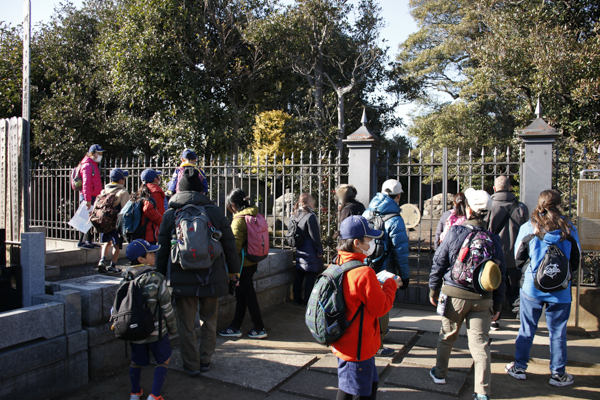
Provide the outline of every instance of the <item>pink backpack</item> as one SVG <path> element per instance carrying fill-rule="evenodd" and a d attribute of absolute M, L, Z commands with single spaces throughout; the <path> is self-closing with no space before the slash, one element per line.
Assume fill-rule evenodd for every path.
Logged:
<path fill-rule="evenodd" d="M 440 235 L 440 243 L 442 242 L 445 237 L 452 226 L 456 225 L 460 225 L 464 222 L 466 221 L 466 216 L 457 217 L 454 210 L 451 210 L 451 214 L 445 222 L 444 228 L 443 231 Z"/>
<path fill-rule="evenodd" d="M 252 262 L 257 262 L 261 261 L 267 257 L 269 253 L 269 237 L 268 224 L 263 215 L 258 214 L 255 216 L 247 215 L 243 216 L 239 216 L 236 218 L 245 218 L 247 229 L 247 251 L 246 258 Z"/>

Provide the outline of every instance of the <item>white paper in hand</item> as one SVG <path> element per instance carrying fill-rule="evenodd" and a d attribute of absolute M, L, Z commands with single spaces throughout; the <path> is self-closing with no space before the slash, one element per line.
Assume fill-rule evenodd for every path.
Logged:
<path fill-rule="evenodd" d="M 377 278 L 382 285 L 387 279 L 396 279 L 396 275 L 393 274 L 385 270 L 381 270 L 377 275 Z"/>
<path fill-rule="evenodd" d="M 85 202 L 82 202 L 79 207 L 72 219 L 67 223 L 71 226 L 77 230 L 83 233 L 87 233 L 91 229 L 92 225 L 89 219 L 90 219 L 89 215 L 93 208 L 88 209 Z"/>

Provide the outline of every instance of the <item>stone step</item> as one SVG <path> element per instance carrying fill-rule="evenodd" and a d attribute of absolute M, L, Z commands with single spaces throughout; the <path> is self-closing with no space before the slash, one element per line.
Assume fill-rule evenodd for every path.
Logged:
<path fill-rule="evenodd" d="M 395 367 L 385 381 L 385 384 L 419 390 L 423 390 L 457 397 L 465 384 L 467 376 L 465 372 L 448 371 L 445 385 L 439 385 L 435 384 L 429 375 L 431 366 L 404 364 Z M 430 394 L 431 398 L 436 398 Z"/>

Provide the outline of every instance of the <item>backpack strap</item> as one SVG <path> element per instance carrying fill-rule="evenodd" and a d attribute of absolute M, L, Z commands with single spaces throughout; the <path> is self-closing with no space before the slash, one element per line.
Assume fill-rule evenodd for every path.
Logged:
<path fill-rule="evenodd" d="M 357 360 L 361 360 L 360 356 L 361 354 L 362 341 L 362 337 L 364 321 L 364 304 L 361 304 L 352 318 L 348 323 L 347 326 L 351 325 L 360 313 L 360 318 L 359 333 L 357 349 Z M 365 263 L 357 260 L 352 260 L 347 262 L 340 265 L 341 268 L 344 273 L 357 268 L 367 266 Z"/>
<path fill-rule="evenodd" d="M 382 216 L 382 221 L 383 219 L 384 223 L 393 218 L 396 217 L 400 216 L 400 214 L 398 213 L 389 213 L 391 214 L 386 214 Z"/>
<path fill-rule="evenodd" d="M 512 217 L 513 214 L 519 206 L 519 202 L 515 199 L 506 213 L 502 221 L 498 226 L 493 232 L 494 234 L 498 235 L 505 227 Z"/>

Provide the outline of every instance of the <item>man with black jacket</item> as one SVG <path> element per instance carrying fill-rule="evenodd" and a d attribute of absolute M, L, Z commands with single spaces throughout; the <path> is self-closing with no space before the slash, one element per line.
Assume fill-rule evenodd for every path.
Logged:
<path fill-rule="evenodd" d="M 181 354 L 184 368 L 190 376 L 196 376 L 203 372 L 209 372 L 211 359 L 216 347 L 216 335 L 219 297 L 228 295 L 229 279 L 228 271 L 239 276 L 240 266 L 235 240 L 230 223 L 218 207 L 206 196 L 200 193 L 204 190 L 197 168 L 185 169 L 179 184 L 179 191 L 169 200 L 169 208 L 164 214 L 158 238 L 159 249 L 157 254 L 156 269 L 167 277 L 167 283 L 172 289 L 172 295 L 175 299 Z M 176 211 L 187 205 L 197 205 L 204 206 L 207 215 L 214 228 L 222 233 L 220 240 L 224 253 L 214 261 L 210 269 L 202 270 L 184 270 L 179 263 L 174 263 L 169 267 L 171 243 L 176 226 Z M 201 322 L 201 354 L 196 347 L 195 317 L 198 310 Z"/>
<path fill-rule="evenodd" d="M 491 196 L 492 200 L 492 207 L 488 215 L 488 230 L 500 236 L 507 271 L 506 300 L 512 305 L 519 296 L 521 274 L 521 270 L 516 267 L 514 252 L 515 244 L 521 225 L 525 224 L 529 218 L 529 213 L 526 205 L 518 201 L 515 195 L 511 192 L 512 188 L 510 180 L 507 176 L 500 176 L 496 178 L 494 185 L 494 195 Z M 499 329 L 499 320 L 492 322 L 491 329 L 495 330 Z"/>

